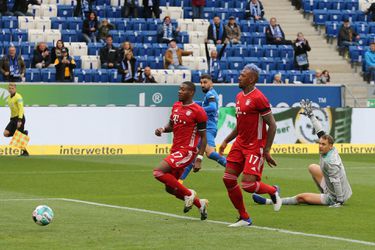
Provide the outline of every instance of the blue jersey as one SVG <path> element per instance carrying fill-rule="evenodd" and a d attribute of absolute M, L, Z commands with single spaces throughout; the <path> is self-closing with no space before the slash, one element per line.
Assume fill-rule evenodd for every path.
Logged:
<path fill-rule="evenodd" d="M 206 112 L 208 118 L 207 125 L 207 130 L 212 129 L 217 130 L 218 114 L 218 108 L 219 110 L 218 103 L 219 97 L 216 91 L 212 88 L 205 94 L 202 104 L 202 106 Z M 209 103 L 213 102 L 212 103 L 212 104 Z"/>

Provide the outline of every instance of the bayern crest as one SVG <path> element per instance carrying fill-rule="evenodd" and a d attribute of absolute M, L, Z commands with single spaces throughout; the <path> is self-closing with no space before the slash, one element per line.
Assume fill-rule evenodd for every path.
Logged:
<path fill-rule="evenodd" d="M 248 106 L 250 105 L 251 101 L 251 99 L 247 99 L 245 105 Z"/>
<path fill-rule="evenodd" d="M 189 109 L 186 113 L 187 116 L 190 116 L 192 113 L 191 109 L 190 111 Z"/>

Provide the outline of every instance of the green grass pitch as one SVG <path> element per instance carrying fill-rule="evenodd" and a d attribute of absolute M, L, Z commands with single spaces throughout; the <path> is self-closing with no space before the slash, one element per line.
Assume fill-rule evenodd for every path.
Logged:
<path fill-rule="evenodd" d="M 182 214 L 183 202 L 176 199 L 165 192 L 161 183 L 153 178 L 152 169 L 162 160 L 163 156 L 73 157 L 32 157 L 26 158 L 0 157 L 0 249 L 246 249 L 371 249 L 375 249 L 375 245 L 371 246 L 359 243 L 266 230 L 265 227 L 281 229 L 308 234 L 331 236 L 375 243 L 375 168 L 373 156 L 357 155 L 342 155 L 348 176 L 353 189 L 353 196 L 342 208 L 334 209 L 323 206 L 284 206 L 279 213 L 273 212 L 272 206 L 262 206 L 254 204 L 249 194 L 244 193 L 245 201 L 256 227 L 250 228 L 229 229 L 227 225 L 213 222 L 235 222 L 237 215 L 228 198 L 222 179 L 224 169 L 208 159 L 204 160 L 202 172 L 192 173 L 184 183 L 190 188 L 195 189 L 200 197 L 209 199 L 209 221 L 191 220 L 184 218 L 172 217 L 171 214 L 199 218 L 198 210 L 194 208 L 187 214 Z M 318 162 L 318 155 L 274 155 L 279 165 L 275 170 L 265 166 L 263 179 L 266 183 L 280 185 L 282 196 L 289 196 L 302 192 L 316 192 L 317 190 L 307 170 L 308 164 Z M 34 224 L 31 218 L 32 209 L 41 204 L 45 204 L 51 207 L 55 213 L 54 221 L 50 225 L 43 227 Z M 74 202 L 66 200 L 47 200 L 44 198 L 63 198 L 107 204 L 115 207 Z M 165 215 L 148 213 L 149 210 L 169 213 Z M 122 207 L 140 208 L 148 211 L 134 211 Z M 42 200 L 26 200 L 29 198 L 39 198 Z"/>

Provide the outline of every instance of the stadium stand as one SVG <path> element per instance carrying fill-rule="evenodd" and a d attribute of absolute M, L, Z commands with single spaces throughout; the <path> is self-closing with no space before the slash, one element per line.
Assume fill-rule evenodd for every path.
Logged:
<path fill-rule="evenodd" d="M 244 18 L 246 1 L 208 1 L 204 10 L 204 19 L 191 20 L 192 14 L 191 1 L 171 0 L 164 0 L 160 2 L 161 15 L 160 19 L 150 18 L 142 18 L 143 13 L 141 5 L 139 9 L 139 18 L 121 18 L 121 7 L 122 1 L 112 0 L 94 1 L 93 9 L 98 15 L 99 20 L 105 18 L 111 23 L 115 25 L 115 29 L 108 32 L 113 36 L 114 46 L 118 47 L 126 40 L 133 44 L 138 67 L 151 66 L 156 79 L 168 83 L 176 83 L 176 77 L 168 77 L 171 73 L 163 68 L 163 56 L 168 45 L 157 43 L 157 28 L 163 18 L 168 15 L 172 18 L 172 24 L 181 28 L 178 38 L 179 42 L 178 46 L 195 52 L 193 57 L 184 58 L 184 62 L 191 70 L 190 74 L 184 73 L 172 73 L 176 75 L 184 75 L 183 79 L 198 81 L 196 72 L 207 72 L 207 62 L 205 57 L 204 42 L 207 36 L 207 29 L 212 18 L 217 15 L 226 23 L 230 16 L 235 16 L 242 32 L 241 44 L 237 45 L 230 44 L 225 51 L 221 65 L 228 75 L 224 77 L 227 83 L 236 82 L 239 75 L 239 71 L 245 63 L 252 62 L 257 64 L 263 71 L 259 82 L 272 82 L 274 74 L 281 73 L 283 77 L 290 79 L 290 83 L 296 82 L 313 83 L 313 75 L 310 71 L 304 72 L 294 71 L 294 54 L 292 46 L 271 46 L 266 44 L 264 31 L 269 24 L 267 20 L 255 22 Z M 82 36 L 82 26 L 83 20 L 79 17 L 73 17 L 75 2 L 70 0 L 57 1 L 53 0 L 43 0 L 41 6 L 33 5 L 29 7 L 29 12 L 33 13 L 35 17 L 19 16 L 1 16 L 0 49 L 2 55 L 6 54 L 9 46 L 14 45 L 25 61 L 27 69 L 26 80 L 31 82 L 46 81 L 55 81 L 53 77 L 54 72 L 53 68 L 39 70 L 30 68 L 31 54 L 38 42 L 46 42 L 50 51 L 56 42 L 61 39 L 69 50 L 70 55 L 74 56 L 77 66 L 74 73 L 79 82 L 105 82 L 105 80 L 118 82 L 118 75 L 114 76 L 114 70 L 101 69 L 100 77 L 95 75 L 95 70 L 100 68 L 99 51 L 105 44 L 99 43 L 84 43 Z M 11 6 L 13 1 L 8 1 L 8 6 Z M 42 75 L 47 72 L 47 76 Z"/>

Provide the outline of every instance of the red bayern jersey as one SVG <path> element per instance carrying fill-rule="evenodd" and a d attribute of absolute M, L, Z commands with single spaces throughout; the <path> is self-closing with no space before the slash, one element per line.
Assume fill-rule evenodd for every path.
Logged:
<path fill-rule="evenodd" d="M 187 105 L 183 105 L 182 102 L 176 102 L 173 106 L 171 115 L 170 119 L 173 124 L 173 135 L 174 135 L 172 148 L 172 152 L 179 150 L 181 148 L 190 149 L 194 149 L 197 147 L 200 137 L 198 133 L 197 123 L 207 122 L 207 117 L 206 113 L 202 107 L 195 103 Z"/>
<path fill-rule="evenodd" d="M 266 125 L 262 117 L 270 113 L 271 113 L 270 105 L 268 100 L 261 91 L 255 88 L 250 92 L 245 95 L 243 91 L 236 95 L 236 106 L 237 128 L 238 134 L 236 138 L 236 142 L 242 147 L 247 148 L 245 149 L 263 148 L 265 147 L 267 138 Z"/>

